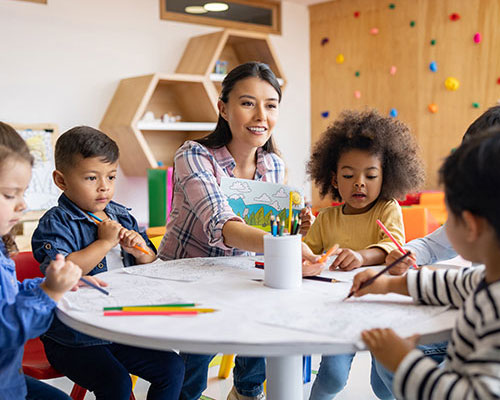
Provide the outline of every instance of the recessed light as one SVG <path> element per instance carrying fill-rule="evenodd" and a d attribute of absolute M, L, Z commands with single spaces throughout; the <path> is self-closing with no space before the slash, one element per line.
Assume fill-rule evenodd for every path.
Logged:
<path fill-rule="evenodd" d="M 220 2 L 212 2 L 204 4 L 203 8 L 208 11 L 215 12 L 220 12 L 225 11 L 229 8 L 228 4 Z"/>
<path fill-rule="evenodd" d="M 189 6 L 185 7 L 185 13 L 196 14 L 202 14 L 207 13 L 207 10 L 202 6 Z"/>

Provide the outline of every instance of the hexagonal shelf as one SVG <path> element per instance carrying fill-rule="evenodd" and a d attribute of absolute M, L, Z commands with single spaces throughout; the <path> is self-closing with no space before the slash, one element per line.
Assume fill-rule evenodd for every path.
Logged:
<path fill-rule="evenodd" d="M 184 141 L 201 137 L 214 129 L 218 116 L 216 89 L 206 76 L 183 74 L 152 74 L 121 80 L 100 125 L 100 129 L 114 139 L 120 147 L 120 166 L 125 174 L 133 176 L 145 176 L 147 168 L 156 168 L 161 161 L 164 165 L 173 165 L 173 158 L 177 149 Z M 182 121 L 162 123 L 162 116 L 167 113 L 180 116 Z M 148 110 L 154 114 L 155 120 L 147 120 L 143 117 Z"/>
<path fill-rule="evenodd" d="M 217 60 L 222 60 L 227 62 L 227 72 L 240 64 L 251 61 L 260 61 L 268 64 L 279 80 L 281 85 L 284 86 L 286 81 L 280 64 L 268 35 L 254 32 L 228 29 L 221 31 L 212 33 L 191 38 L 177 67 L 176 72 L 180 73 L 199 74 L 207 76 L 220 90 L 220 83 L 226 75 L 214 73 Z"/>

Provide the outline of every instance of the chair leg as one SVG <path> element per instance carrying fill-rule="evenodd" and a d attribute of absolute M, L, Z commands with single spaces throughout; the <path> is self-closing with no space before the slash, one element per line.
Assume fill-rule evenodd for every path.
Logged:
<path fill-rule="evenodd" d="M 219 369 L 218 378 L 221 379 L 226 379 L 229 377 L 231 370 L 232 369 L 234 365 L 233 360 L 234 362 L 234 354 L 229 354 L 231 355 L 223 355 L 221 363 Z"/>
<path fill-rule="evenodd" d="M 86 396 L 87 389 L 83 388 L 76 384 L 75 383 L 71 392 L 70 397 L 74 400 L 84 400 L 85 394 Z"/>

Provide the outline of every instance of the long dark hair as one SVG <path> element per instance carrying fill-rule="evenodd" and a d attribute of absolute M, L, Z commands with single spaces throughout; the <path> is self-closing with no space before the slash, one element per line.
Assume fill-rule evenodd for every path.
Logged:
<path fill-rule="evenodd" d="M 231 70 L 222 82 L 222 88 L 220 96 L 220 100 L 227 104 L 228 96 L 238 81 L 251 77 L 256 77 L 265 81 L 272 85 L 278 94 L 280 103 L 282 95 L 280 86 L 276 77 L 267 64 L 256 62 L 250 62 L 242 64 Z M 216 127 L 210 134 L 195 141 L 209 148 L 220 148 L 227 145 L 232 140 L 232 134 L 229 126 L 226 120 L 220 115 L 219 115 Z M 266 152 L 273 153 L 279 153 L 275 144 L 272 135 L 262 147 Z"/>

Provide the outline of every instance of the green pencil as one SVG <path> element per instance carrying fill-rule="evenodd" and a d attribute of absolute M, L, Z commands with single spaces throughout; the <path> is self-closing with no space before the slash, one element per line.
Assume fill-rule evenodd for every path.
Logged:
<path fill-rule="evenodd" d="M 111 307 L 103 307 L 103 311 L 121 310 L 125 307 L 129 308 L 140 307 L 194 307 L 198 305 L 195 303 L 170 303 L 168 304 L 147 305 L 130 305 Z"/>

